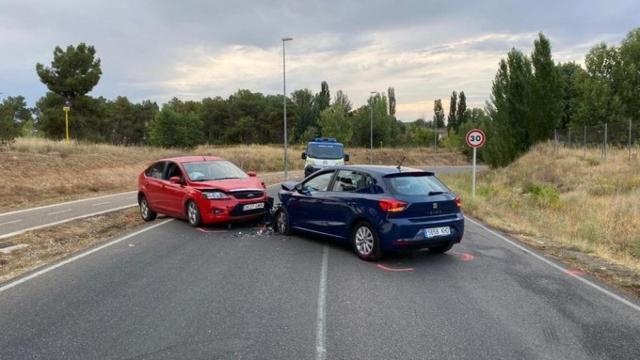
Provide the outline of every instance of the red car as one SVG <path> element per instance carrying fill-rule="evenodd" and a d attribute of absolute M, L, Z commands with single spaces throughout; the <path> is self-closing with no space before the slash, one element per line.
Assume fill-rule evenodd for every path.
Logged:
<path fill-rule="evenodd" d="M 267 196 L 265 184 L 252 172 L 246 173 L 230 162 L 220 158 L 211 156 L 188 156 L 165 159 L 155 162 L 140 174 L 138 181 L 139 186 L 138 201 L 142 218 L 146 221 L 153 221 L 159 212 L 173 217 L 187 219 L 192 226 L 256 219 L 266 214 L 271 203 Z"/>

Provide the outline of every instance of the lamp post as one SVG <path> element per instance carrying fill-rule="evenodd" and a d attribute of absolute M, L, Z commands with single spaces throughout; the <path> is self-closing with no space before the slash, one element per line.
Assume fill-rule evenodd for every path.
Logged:
<path fill-rule="evenodd" d="M 63 105 L 63 110 L 65 114 L 65 126 L 66 140 L 66 144 L 70 144 L 69 125 L 69 119 L 68 115 L 70 110 L 71 110 L 71 104 L 69 100 L 66 100 L 64 106 Z"/>
<path fill-rule="evenodd" d="M 373 106 L 374 100 L 373 96 L 378 94 L 378 92 L 372 91 L 370 93 L 371 97 L 370 106 L 370 149 L 369 156 L 370 164 L 372 164 L 373 141 Z"/>
<path fill-rule="evenodd" d="M 288 144 L 287 115 L 286 106 L 287 101 L 286 80 L 286 75 L 285 52 L 285 43 L 288 41 L 294 40 L 290 37 L 282 38 L 282 45 L 283 67 L 283 102 L 284 116 L 283 114 L 284 122 L 284 179 L 287 180 L 288 178 L 288 154 L 287 152 Z"/>

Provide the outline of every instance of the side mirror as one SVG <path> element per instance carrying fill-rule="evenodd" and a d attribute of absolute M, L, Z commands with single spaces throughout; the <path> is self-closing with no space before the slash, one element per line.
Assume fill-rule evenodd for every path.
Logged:
<path fill-rule="evenodd" d="M 349 154 L 344 154 L 344 160 L 345 162 L 350 160 Z"/>
<path fill-rule="evenodd" d="M 183 181 L 181 177 L 177 176 L 173 176 L 169 178 L 169 181 L 170 183 L 182 185 L 183 183 Z"/>
<path fill-rule="evenodd" d="M 299 183 L 295 185 L 294 189 L 299 193 L 304 194 L 308 194 L 309 192 L 305 190 L 302 184 L 303 183 Z"/>
<path fill-rule="evenodd" d="M 256 172 L 252 171 L 247 172 L 247 175 L 250 177 L 255 177 L 257 176 Z"/>
<path fill-rule="evenodd" d="M 286 181 L 288 182 L 284 182 L 281 184 L 281 188 L 286 191 L 292 191 L 296 189 L 297 183 L 293 181 Z"/>
<path fill-rule="evenodd" d="M 306 160 L 307 156 L 306 152 L 302 152 L 301 154 L 301 158 L 302 160 Z"/>

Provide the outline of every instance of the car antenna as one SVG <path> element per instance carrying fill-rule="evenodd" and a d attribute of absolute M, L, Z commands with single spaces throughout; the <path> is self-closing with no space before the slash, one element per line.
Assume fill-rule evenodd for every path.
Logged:
<path fill-rule="evenodd" d="M 406 158 L 406 156 L 403 156 L 400 162 L 397 166 L 397 168 L 400 172 L 401 171 L 401 167 Z"/>

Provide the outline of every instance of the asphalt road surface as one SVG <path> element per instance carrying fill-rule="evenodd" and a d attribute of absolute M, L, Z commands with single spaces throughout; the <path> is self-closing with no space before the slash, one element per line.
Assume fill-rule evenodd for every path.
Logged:
<path fill-rule="evenodd" d="M 346 247 L 315 237 L 260 234 L 260 229 L 249 224 L 230 229 L 213 227 L 195 229 L 180 220 L 159 219 L 148 227 L 0 287 L 0 359 L 474 359 L 637 359 L 640 352 L 640 309 L 636 300 L 628 299 L 507 239 L 469 219 L 464 241 L 443 256 L 420 252 L 391 256 L 378 263 L 362 262 Z"/>
<path fill-rule="evenodd" d="M 137 205 L 136 191 L 128 192 L 90 198 L 33 208 L 14 211 L 4 213 L 0 213 L 0 239 L 8 238 L 30 230 L 34 230 L 51 226 L 78 219 L 119 210 Z"/>
<path fill-rule="evenodd" d="M 135 191 L 128 192 L 78 200 L 62 203 L 4 213 L 0 213 L 0 240 L 8 238 L 31 230 L 35 230 L 52 226 L 74 220 L 120 210 L 137 205 L 137 199 Z M 424 169 L 438 173 L 457 173 L 466 172 L 471 170 L 471 166 L 442 166 L 438 167 L 426 167 Z M 487 166 L 479 165 L 479 170 L 484 170 Z"/>

